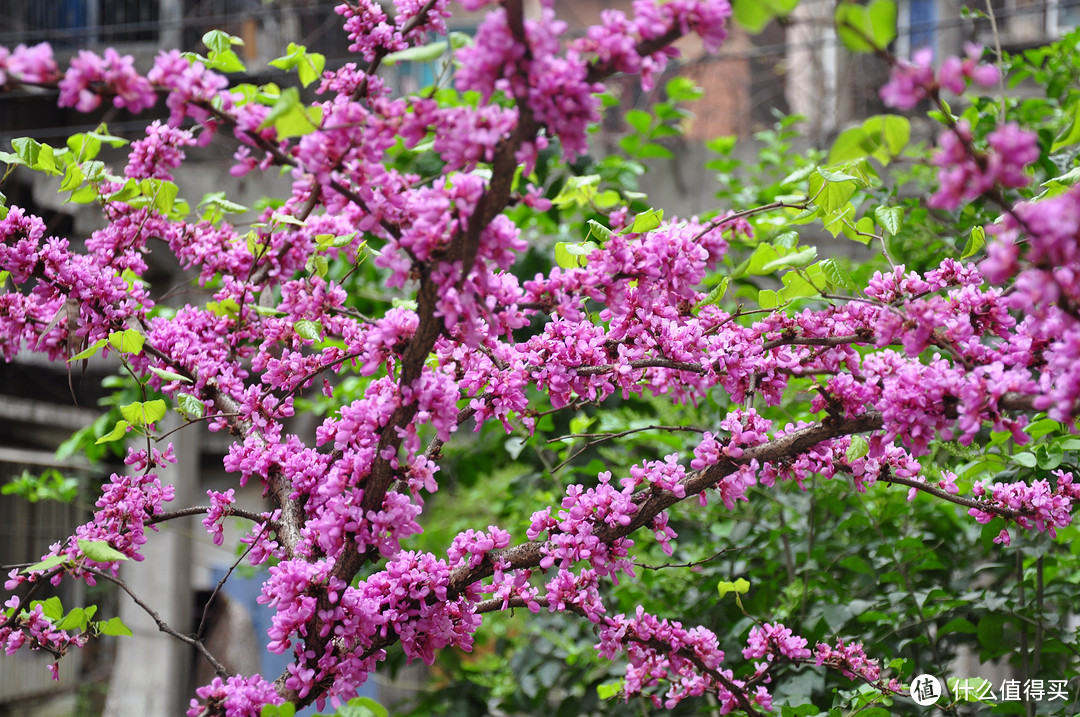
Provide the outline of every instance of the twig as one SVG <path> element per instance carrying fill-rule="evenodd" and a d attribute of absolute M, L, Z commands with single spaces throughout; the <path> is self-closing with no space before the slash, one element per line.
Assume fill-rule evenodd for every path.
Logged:
<path fill-rule="evenodd" d="M 189 516 L 206 514 L 211 511 L 211 506 L 193 506 L 191 507 L 154 515 L 146 519 L 145 524 L 155 524 L 165 522 L 171 520 Z M 224 515 L 246 519 L 256 523 L 260 523 L 264 521 L 265 517 L 257 513 L 229 506 Z"/>
<path fill-rule="evenodd" d="M 1005 83 L 1005 74 L 1003 70 L 1003 63 L 1004 59 L 1003 54 L 1000 34 L 991 0 L 986 0 L 985 4 L 987 13 L 989 19 L 997 57 L 996 63 L 998 67 L 999 91 L 999 124 L 1005 124 L 1006 120 L 1005 94 L 1006 90 Z"/>
<path fill-rule="evenodd" d="M 232 573 L 250 552 L 258 541 L 266 532 L 269 528 L 269 524 L 264 524 L 259 534 L 247 547 L 231 566 L 226 573 L 217 584 L 208 599 L 204 607 L 198 628 L 196 634 L 197 639 L 202 640 L 204 635 L 204 630 L 210 609 L 220 591 Z"/>
<path fill-rule="evenodd" d="M 635 567 L 639 567 L 649 570 L 658 570 L 670 568 L 692 568 L 710 562 L 731 552 L 739 551 L 745 549 L 745 545 L 739 547 L 725 548 L 709 557 L 686 563 L 667 563 L 655 566 L 641 563 L 635 564 Z"/>
<path fill-rule="evenodd" d="M 99 569 L 84 565 L 82 569 L 96 576 L 114 583 L 119 587 L 142 609 L 153 619 L 160 631 L 196 648 L 211 665 L 218 676 L 224 679 L 229 677 L 228 672 L 221 662 L 208 651 L 201 639 L 180 633 L 165 622 L 160 615 L 139 598 L 123 580 Z"/>

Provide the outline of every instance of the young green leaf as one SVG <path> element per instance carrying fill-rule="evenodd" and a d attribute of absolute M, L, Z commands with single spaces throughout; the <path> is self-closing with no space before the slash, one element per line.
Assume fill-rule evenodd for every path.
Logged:
<path fill-rule="evenodd" d="M 903 208 L 899 206 L 894 206 L 880 205 L 874 208 L 874 218 L 877 224 L 894 236 L 899 232 L 903 224 L 904 214 Z"/>
<path fill-rule="evenodd" d="M 108 344 L 108 340 L 103 338 L 96 341 L 87 348 L 68 359 L 68 362 L 72 362 L 91 358 L 94 355 Z"/>
<path fill-rule="evenodd" d="M 849 446 L 846 452 L 845 458 L 849 463 L 864 457 L 869 454 L 870 446 L 866 438 L 860 435 L 853 435 L 851 439 Z"/>
<path fill-rule="evenodd" d="M 102 436 L 95 441 L 95 444 L 101 444 L 119 440 L 125 436 L 129 425 L 132 425 L 126 420 L 120 420 L 115 425 L 113 429 L 108 433 Z"/>
<path fill-rule="evenodd" d="M 305 319 L 297 320 L 293 325 L 294 331 L 302 338 L 306 340 L 317 341 L 319 340 L 323 331 L 323 327 L 320 322 L 313 321 Z"/>
<path fill-rule="evenodd" d="M 721 598 L 725 597 L 728 592 L 732 592 L 738 595 L 747 593 L 751 584 L 745 579 L 739 578 L 734 581 L 720 581 L 718 585 L 719 594 Z"/>
<path fill-rule="evenodd" d="M 180 392 L 177 396 L 178 411 L 190 420 L 196 420 L 205 417 L 206 408 L 204 403 L 194 396 Z"/>
<path fill-rule="evenodd" d="M 152 401 L 142 402 L 136 402 L 120 407 L 120 411 L 124 418 L 134 427 L 142 427 L 155 423 L 166 416 L 167 408 L 165 400 L 157 399 Z"/>
<path fill-rule="evenodd" d="M 982 250 L 985 245 L 985 229 L 981 226 L 974 226 L 971 230 L 967 241 L 962 251 L 961 260 L 967 259 Z"/>
<path fill-rule="evenodd" d="M 101 635 L 114 636 L 133 636 L 131 629 L 118 617 L 113 617 L 106 621 L 97 624 L 97 630 Z"/>
<path fill-rule="evenodd" d="M 597 685 L 597 694 L 600 700 L 607 700 L 616 697 L 621 694 L 624 686 L 624 680 L 620 680 L 616 682 Z"/>
<path fill-rule="evenodd" d="M 174 372 L 153 367 L 149 367 L 148 369 L 164 381 L 179 381 L 189 383 L 193 382 L 190 378 Z"/>
<path fill-rule="evenodd" d="M 407 49 L 387 54 L 382 63 L 388 66 L 392 66 L 399 62 L 431 62 L 442 56 L 448 48 L 448 43 L 445 41 L 438 41 L 425 45 L 412 47 Z"/>
<path fill-rule="evenodd" d="M 108 341 L 111 346 L 120 353 L 125 354 L 135 354 L 140 353 L 145 343 L 145 339 L 136 329 L 126 329 L 122 331 L 109 333 Z"/>
<path fill-rule="evenodd" d="M 621 234 L 638 233 L 644 233 L 659 227 L 663 219 L 664 213 L 663 209 L 650 209 L 636 215 L 631 226 L 623 230 Z"/>
<path fill-rule="evenodd" d="M 106 541 L 94 541 L 78 539 L 77 543 L 80 550 L 87 558 L 95 562 L 102 563 L 107 563 L 128 560 L 128 557 L 114 548 Z"/>
<path fill-rule="evenodd" d="M 39 562 L 24 568 L 21 572 L 25 574 L 35 572 L 45 572 L 55 567 L 68 563 L 70 559 L 68 555 L 55 555 L 44 559 Z"/>

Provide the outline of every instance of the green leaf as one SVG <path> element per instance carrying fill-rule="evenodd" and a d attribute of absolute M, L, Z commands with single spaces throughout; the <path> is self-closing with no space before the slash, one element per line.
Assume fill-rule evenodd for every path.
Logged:
<path fill-rule="evenodd" d="M 85 630 L 86 625 L 88 618 L 85 611 L 81 608 L 74 608 L 58 622 L 56 624 L 56 628 L 62 630 Z"/>
<path fill-rule="evenodd" d="M 204 61 L 205 67 L 224 73 L 233 73 L 246 71 L 246 66 L 236 53 L 230 49 L 222 52 L 211 52 Z"/>
<path fill-rule="evenodd" d="M 30 605 L 40 604 L 42 608 L 42 614 L 51 621 L 55 622 L 61 619 L 64 612 L 60 598 L 55 596 L 41 602 L 35 601 Z"/>
<path fill-rule="evenodd" d="M 320 322 L 304 319 L 296 321 L 293 325 L 294 331 L 302 338 L 306 340 L 317 341 L 321 338 L 323 327 Z"/>
<path fill-rule="evenodd" d="M 207 32 L 203 35 L 202 40 L 203 44 L 212 52 L 224 52 L 230 50 L 233 45 L 243 46 L 244 42 L 241 38 L 230 35 L 223 31 L 214 29 Z"/>
<path fill-rule="evenodd" d="M 98 630 L 100 634 L 110 636 L 133 636 L 131 629 L 118 617 L 113 617 L 108 620 L 98 624 Z"/>
<path fill-rule="evenodd" d="M 650 209 L 636 215 L 631 226 L 623 230 L 621 234 L 638 233 L 644 233 L 659 227 L 663 219 L 664 213 L 663 209 Z"/>
<path fill-rule="evenodd" d="M 596 193 L 596 189 L 602 179 L 599 175 L 578 175 L 568 178 L 558 194 L 552 201 L 554 205 L 560 208 L 566 208 L 572 205 L 582 207 L 589 203 Z"/>
<path fill-rule="evenodd" d="M 854 280 L 845 268 L 843 268 L 835 259 L 829 258 L 821 261 L 819 264 L 826 278 L 830 284 L 836 287 L 849 290 L 854 291 L 858 288 Z"/>
<path fill-rule="evenodd" d="M 778 299 L 781 303 L 786 303 L 796 298 L 812 297 L 820 294 L 822 289 L 827 286 L 828 282 L 821 267 L 815 264 L 810 266 L 803 270 L 791 271 L 782 277 L 783 288 L 777 293 Z"/>
<path fill-rule="evenodd" d="M 626 112 L 625 118 L 626 122 L 638 132 L 642 134 L 648 134 L 651 127 L 653 119 L 649 113 L 639 109 L 632 109 Z"/>
<path fill-rule="evenodd" d="M 1028 452 L 1020 452 L 1022 453 L 1015 454 L 1010 457 L 1011 461 L 1026 468 L 1035 468 L 1037 464 L 1037 459 L 1034 453 Z"/>
<path fill-rule="evenodd" d="M 871 29 L 871 35 L 875 44 L 878 48 L 885 49 L 897 36 L 897 6 L 894 0 L 872 0 L 867 8 Z"/>
<path fill-rule="evenodd" d="M 720 581 L 718 585 L 719 594 L 721 598 L 725 597 L 728 592 L 733 592 L 738 595 L 747 593 L 750 587 L 750 583 L 742 577 L 733 581 Z"/>
<path fill-rule="evenodd" d="M 690 102 L 701 98 L 704 93 L 703 89 L 697 86 L 689 77 L 678 76 L 668 80 L 665 84 L 665 92 L 668 98 L 673 102 Z"/>
<path fill-rule="evenodd" d="M 758 303 L 761 308 L 768 310 L 776 309 L 779 305 L 779 300 L 777 292 L 773 290 L 760 290 L 758 293 Z"/>
<path fill-rule="evenodd" d="M 944 625 L 937 630 L 937 634 L 942 636 L 953 633 L 975 634 L 977 630 L 976 626 L 966 618 L 955 618 Z"/>
<path fill-rule="evenodd" d="M 868 216 L 864 216 L 857 221 L 853 229 L 849 229 L 846 225 L 844 229 L 845 236 L 854 241 L 862 243 L 866 246 L 875 234 L 874 229 L 874 220 Z"/>
<path fill-rule="evenodd" d="M 899 232 L 903 224 L 904 214 L 903 208 L 899 206 L 892 206 L 880 205 L 874 208 L 874 218 L 877 224 L 894 236 Z"/>
<path fill-rule="evenodd" d="M 325 255 L 319 254 L 312 254 L 305 263 L 305 269 L 309 274 L 313 274 L 320 277 L 325 277 L 329 269 L 329 262 Z"/>
<path fill-rule="evenodd" d="M 155 209 L 167 215 L 172 209 L 178 194 L 178 186 L 171 181 L 149 178 L 138 181 L 139 191 L 142 196 L 149 197 Z"/>
<path fill-rule="evenodd" d="M 250 209 L 246 206 L 227 200 L 226 193 L 222 191 L 205 194 L 198 205 L 200 209 L 205 206 L 209 206 L 215 208 L 223 213 L 244 213 Z"/>
<path fill-rule="evenodd" d="M 865 130 L 861 127 L 852 127 L 841 132 L 835 140 L 828 156 L 828 163 L 831 165 L 862 158 L 868 156 L 871 152 L 867 147 L 868 138 Z"/>
<path fill-rule="evenodd" d="M 80 166 L 76 164 L 71 164 L 66 167 L 64 177 L 60 186 L 60 191 L 73 191 L 82 186 L 85 180 L 85 176 Z"/>
<path fill-rule="evenodd" d="M 89 359 L 108 344 L 108 339 L 103 338 L 96 341 L 84 350 L 76 354 L 67 360 L 68 362 Z"/>
<path fill-rule="evenodd" d="M 731 280 L 731 276 L 725 276 L 704 298 L 695 305 L 696 310 L 708 305 L 719 305 L 723 297 L 726 292 Z"/>
<path fill-rule="evenodd" d="M 567 269 L 587 266 L 587 257 L 594 250 L 599 248 L 598 244 L 590 241 L 578 243 L 559 242 L 555 244 L 554 257 L 557 265 L 562 268 Z"/>
<path fill-rule="evenodd" d="M 129 423 L 127 420 L 119 420 L 110 432 L 102 436 L 95 441 L 96 445 L 115 441 L 125 437 Z"/>
<path fill-rule="evenodd" d="M 886 49 L 888 45 L 896 36 L 897 9 L 894 0 L 874 0 L 865 7 L 851 3 L 839 3 L 836 8 L 834 17 L 838 35 L 846 47 L 852 52 L 863 53 Z"/>
<path fill-rule="evenodd" d="M 1055 153 L 1064 148 L 1080 142 L 1080 100 L 1073 104 L 1072 110 L 1073 118 L 1069 128 L 1060 138 L 1054 141 L 1051 148 L 1051 152 Z"/>
<path fill-rule="evenodd" d="M 653 158 L 668 159 L 675 159 L 675 154 L 669 149 L 660 144 L 652 143 L 647 143 L 637 153 L 637 157 L 641 159 L 649 159 Z"/>
<path fill-rule="evenodd" d="M 145 339 L 136 329 L 126 329 L 120 332 L 111 332 L 108 338 L 109 343 L 117 352 L 125 354 L 135 354 L 140 353 L 145 343 Z"/>
<path fill-rule="evenodd" d="M 68 555 L 55 555 L 44 559 L 41 561 L 25 568 L 20 572 L 24 574 L 34 572 L 45 572 L 55 567 L 68 563 L 70 559 Z"/>
<path fill-rule="evenodd" d="M 864 457 L 869 454 L 870 448 L 869 443 L 866 438 L 860 435 L 852 435 L 850 444 L 846 452 L 845 459 L 850 463 Z"/>
<path fill-rule="evenodd" d="M 799 251 L 780 257 L 769 262 L 760 268 L 763 273 L 770 273 L 780 268 L 789 268 L 802 267 L 811 263 L 817 257 L 817 248 L 813 246 L 808 246 Z"/>
<path fill-rule="evenodd" d="M 290 87 L 282 90 L 279 96 L 259 128 L 260 130 L 270 127 L 274 128 L 279 138 L 288 138 L 309 134 L 317 129 L 316 118 L 308 114 L 300 100 L 298 88 Z M 321 122 L 321 113 L 317 119 Z"/>
<path fill-rule="evenodd" d="M 855 212 L 855 207 L 849 203 L 843 205 L 835 211 L 822 214 L 823 228 L 835 237 L 841 233 L 853 223 Z M 865 244 L 869 244 L 871 238 L 867 237 L 860 237 L 856 236 L 848 237 Z"/>
<path fill-rule="evenodd" d="M 190 378 L 174 372 L 154 367 L 150 367 L 148 369 L 164 381 L 179 381 L 189 383 L 193 383 Z"/>
<path fill-rule="evenodd" d="M 200 419 L 205 416 L 206 408 L 204 403 L 196 397 L 185 393 L 178 393 L 177 398 L 178 410 L 186 417 L 190 420 L 193 419 Z"/>
<path fill-rule="evenodd" d="M 206 308 L 215 315 L 220 317 L 227 316 L 234 319 L 238 317 L 240 309 L 239 305 L 232 297 L 224 299 L 220 302 L 213 301 L 207 303 Z"/>
<path fill-rule="evenodd" d="M 591 219 L 587 221 L 587 225 L 589 228 L 589 237 L 597 237 L 600 241 L 604 241 L 610 237 L 613 230 L 594 220 Z"/>
<path fill-rule="evenodd" d="M 985 245 L 985 229 L 981 226 L 974 226 L 971 230 L 967 241 L 961 253 L 961 260 L 967 259 L 982 250 Z"/>
<path fill-rule="evenodd" d="M 618 696 L 622 692 L 624 685 L 623 679 L 616 682 L 597 685 L 597 694 L 600 700 L 607 700 Z"/>
<path fill-rule="evenodd" d="M 86 137 L 99 142 L 108 144 L 115 149 L 129 144 L 129 140 L 116 136 L 110 134 L 106 123 L 102 122 L 91 132 L 86 133 Z M 87 156 L 81 159 L 89 159 Z"/>
<path fill-rule="evenodd" d="M 386 708 L 371 698 L 363 697 L 357 697 L 352 699 L 346 704 L 340 707 L 334 717 L 389 717 L 389 713 Z"/>
<path fill-rule="evenodd" d="M 0 162 L 10 165 L 23 165 L 26 163 L 16 154 L 4 151 L 0 151 Z"/>
<path fill-rule="evenodd" d="M 383 63 L 388 66 L 392 66 L 399 62 L 431 62 L 442 56 L 448 48 L 448 43 L 445 41 L 438 41 L 425 45 L 417 46 L 389 54 L 384 58 Z"/>
<path fill-rule="evenodd" d="M 736 0 L 732 3 L 734 19 L 739 25 L 752 34 L 758 34 L 775 18 L 785 16 L 791 12 L 797 4 L 799 0 Z"/>
<path fill-rule="evenodd" d="M 901 153 L 910 139 L 910 122 L 907 118 L 897 115 L 876 115 L 864 121 L 862 127 L 869 145 L 872 149 L 872 155 L 883 164 L 887 164 Z"/>
<path fill-rule="evenodd" d="M 121 415 L 134 427 L 140 427 L 152 424 L 160 420 L 166 415 L 167 409 L 165 401 L 160 399 L 144 402 L 136 402 L 120 407 Z"/>
<path fill-rule="evenodd" d="M 11 139 L 11 144 L 21 163 L 33 168 L 37 164 L 41 148 L 41 144 L 32 138 L 24 137 Z"/>
<path fill-rule="evenodd" d="M 287 50 L 287 55 L 272 60 L 269 64 L 284 70 L 296 68 L 302 85 L 306 87 L 319 78 L 324 70 L 326 59 L 324 55 L 317 53 L 308 53 L 306 46 L 289 43 Z"/>
<path fill-rule="evenodd" d="M 857 181 L 849 175 L 831 172 L 820 167 L 810 178 L 810 196 L 814 204 L 826 213 L 832 213 L 844 206 L 851 198 L 857 187 Z"/>
<path fill-rule="evenodd" d="M 95 562 L 102 563 L 107 563 L 127 560 L 128 557 L 114 548 L 105 541 L 94 541 L 78 539 L 77 543 L 80 550 L 87 558 Z"/>

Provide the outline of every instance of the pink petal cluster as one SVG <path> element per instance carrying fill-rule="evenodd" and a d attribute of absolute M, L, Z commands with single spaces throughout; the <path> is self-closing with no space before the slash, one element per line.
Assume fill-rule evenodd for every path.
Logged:
<path fill-rule="evenodd" d="M 19 44 L 13 50 L 0 46 L 0 86 L 16 83 L 43 84 L 55 80 L 59 74 L 51 46 L 46 43 L 30 46 Z"/>
<path fill-rule="evenodd" d="M 127 109 L 133 113 L 138 113 L 153 106 L 157 99 L 154 89 L 146 78 L 138 74 L 134 66 L 134 58 L 130 55 L 120 55 L 114 48 L 106 48 L 102 57 L 90 51 L 80 50 L 59 84 L 60 94 L 58 104 L 63 107 L 73 107 L 82 112 L 89 112 L 99 106 L 102 94 L 113 95 L 113 103 L 116 107 Z"/>
<path fill-rule="evenodd" d="M 889 80 L 880 90 L 881 99 L 889 106 L 907 110 L 913 109 L 922 99 L 936 94 L 941 87 L 957 94 L 963 93 L 969 80 L 982 87 L 991 87 L 998 83 L 1000 74 L 995 65 L 979 63 L 983 53 L 982 46 L 968 42 L 965 46 L 965 58 L 950 56 L 943 61 L 936 77 L 933 67 L 933 50 L 928 47 L 917 50 L 910 61 L 900 59 L 893 64 Z"/>

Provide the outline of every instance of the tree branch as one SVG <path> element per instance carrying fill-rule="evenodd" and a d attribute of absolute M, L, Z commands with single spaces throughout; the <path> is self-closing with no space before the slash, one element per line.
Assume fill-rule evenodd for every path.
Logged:
<path fill-rule="evenodd" d="M 180 633 L 166 623 L 159 614 L 138 597 L 123 580 L 99 569 L 83 565 L 82 569 L 98 577 L 114 583 L 119 587 L 142 609 L 147 613 L 156 624 L 160 631 L 196 648 L 211 665 L 217 675 L 223 679 L 227 679 L 229 674 L 225 667 L 206 648 L 201 639 Z"/>

